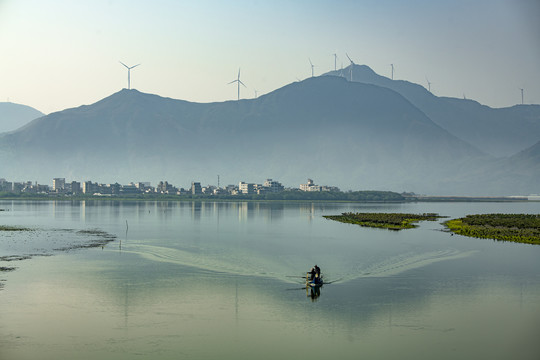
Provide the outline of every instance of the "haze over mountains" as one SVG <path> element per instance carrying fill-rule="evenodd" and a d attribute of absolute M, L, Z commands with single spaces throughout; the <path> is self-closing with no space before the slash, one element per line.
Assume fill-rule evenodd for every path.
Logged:
<path fill-rule="evenodd" d="M 0 133 L 5 132 L 12 131 L 17 129 L 26 124 L 30 121 L 42 116 L 44 116 L 44 114 L 37 110 L 29 106 L 8 102 L 0 102 Z"/>
<path fill-rule="evenodd" d="M 157 181 L 164 180 L 185 188 L 193 181 L 215 184 L 218 173 L 223 183 L 262 182 L 267 178 L 274 178 L 289 186 L 297 186 L 309 177 L 321 184 L 338 186 L 344 190 L 386 190 L 448 195 L 510 195 L 540 192 L 540 106 L 532 105 L 493 110 L 473 101 L 436 97 L 421 86 L 403 81 L 394 81 L 377 75 L 366 66 L 353 66 L 353 83 L 340 76 L 320 76 L 291 84 L 255 99 L 203 104 L 171 99 L 125 89 L 91 105 L 66 110 L 41 117 L 12 133 L 0 134 L 0 178 L 40 180 L 47 183 L 54 177 L 105 182 Z"/>

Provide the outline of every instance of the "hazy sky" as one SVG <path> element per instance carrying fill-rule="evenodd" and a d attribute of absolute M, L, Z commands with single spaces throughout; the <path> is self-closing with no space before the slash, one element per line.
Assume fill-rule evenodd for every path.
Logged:
<path fill-rule="evenodd" d="M 260 95 L 312 74 L 308 58 L 314 63 L 316 76 L 334 68 L 333 52 L 338 54 L 338 68 L 347 65 L 346 51 L 356 63 L 368 65 L 378 73 L 390 77 L 391 63 L 395 64 L 395 77 L 427 86 L 426 76 L 431 83 L 432 92 L 437 96 L 467 97 L 493 107 L 506 107 L 522 102 L 520 88 L 524 88 L 525 103 L 540 103 L 540 0 L 478 0 L 440 1 L 430 0 L 388 1 L 381 0 L 367 1 L 277 0 L 265 1 L 124 1 L 0 0 L 0 101 L 10 101 L 32 106 L 43 112 L 48 113 L 95 102 L 127 86 L 127 71 L 119 62 L 140 66 L 132 70 L 131 86 L 143 92 L 196 102 L 210 102 L 236 99 L 237 86 L 226 84 L 235 79 L 240 66 L 242 80 L 248 88 L 241 88 L 241 98 L 253 98 L 256 89 Z"/>

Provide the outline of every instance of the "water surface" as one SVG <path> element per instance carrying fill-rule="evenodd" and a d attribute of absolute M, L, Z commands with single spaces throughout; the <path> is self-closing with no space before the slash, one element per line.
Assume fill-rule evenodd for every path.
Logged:
<path fill-rule="evenodd" d="M 328 221 L 321 216 L 349 211 L 434 212 L 454 218 L 477 213 L 540 213 L 540 203 L 413 203 L 409 204 L 279 203 L 118 202 L 110 201 L 62 202 L 0 201 L 0 223 L 40 229 L 30 236 L 14 239 L 0 233 L 0 256 L 42 253 L 54 256 L 37 256 L 16 263 L 17 270 L 0 275 L 5 281 L 0 294 L 0 358 L 5 359 L 135 359 L 207 359 L 322 358 L 448 359 L 478 357 L 496 359 L 537 359 L 540 352 L 535 336 L 540 329 L 540 247 L 455 236 L 443 232 L 439 222 L 422 222 L 419 228 L 397 232 Z M 56 237 L 58 229 L 82 230 L 99 229 L 116 236 L 116 240 L 101 248 L 57 252 L 51 242 L 71 241 L 72 232 Z M 315 263 L 321 267 L 327 280 L 337 282 L 323 286 L 318 297 L 303 288 L 301 277 Z"/>

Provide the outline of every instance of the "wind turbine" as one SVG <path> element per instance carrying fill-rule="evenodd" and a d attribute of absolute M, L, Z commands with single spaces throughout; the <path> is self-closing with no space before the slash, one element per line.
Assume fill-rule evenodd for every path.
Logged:
<path fill-rule="evenodd" d="M 334 58 L 334 71 L 337 71 L 337 54 L 335 53 L 333 54 Z"/>
<path fill-rule="evenodd" d="M 130 67 L 120 61 L 119 62 L 128 69 L 128 89 L 130 89 L 130 70 L 140 65 L 140 64 L 135 65 Z"/>
<path fill-rule="evenodd" d="M 314 77 L 314 66 L 310 59 L 310 58 L 307 59 L 309 60 L 311 67 L 311 77 Z"/>
<path fill-rule="evenodd" d="M 394 64 L 390 64 L 391 68 L 391 78 L 393 81 L 394 77 Z"/>
<path fill-rule="evenodd" d="M 522 88 L 520 88 L 521 92 L 522 106 L 524 103 L 524 89 Z"/>
<path fill-rule="evenodd" d="M 426 75 L 426 79 L 428 86 L 428 91 L 431 92 L 431 88 L 430 90 L 431 86 L 431 83 L 428 79 Z"/>
<path fill-rule="evenodd" d="M 244 83 L 240 80 L 240 67 L 239 69 L 237 79 L 230 82 L 227 84 L 231 84 L 237 82 L 238 84 L 238 101 L 240 97 L 240 84 L 246 87 Z"/>
<path fill-rule="evenodd" d="M 350 79 L 351 83 L 353 81 L 353 77 L 352 75 L 353 71 L 353 67 L 355 64 L 352 59 L 351 59 L 347 53 L 346 54 L 346 55 L 350 62 L 351 63 L 350 68 Z"/>

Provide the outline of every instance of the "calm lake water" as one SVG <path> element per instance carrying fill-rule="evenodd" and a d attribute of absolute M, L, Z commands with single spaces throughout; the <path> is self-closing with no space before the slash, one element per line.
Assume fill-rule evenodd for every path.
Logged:
<path fill-rule="evenodd" d="M 0 256 L 33 255 L 30 260 L 0 261 L 2 267 L 17 267 L 14 271 L 0 273 L 0 359 L 7 359 L 393 359 L 540 359 L 540 246 L 524 245 L 446 234 L 439 222 L 421 222 L 419 228 L 397 232 L 366 228 L 325 220 L 322 215 L 339 214 L 346 211 L 436 213 L 451 217 L 482 213 L 540 213 L 540 203 L 427 203 L 393 204 L 124 202 L 105 201 L 66 202 L 0 201 L 0 224 L 31 227 L 36 230 L 19 234 L 0 232 Z M 99 229 L 117 237 L 104 247 L 64 251 L 54 250 L 82 241 L 75 231 Z M 320 266 L 327 282 L 317 295 L 303 288 L 302 276 L 315 264 Z"/>

